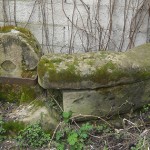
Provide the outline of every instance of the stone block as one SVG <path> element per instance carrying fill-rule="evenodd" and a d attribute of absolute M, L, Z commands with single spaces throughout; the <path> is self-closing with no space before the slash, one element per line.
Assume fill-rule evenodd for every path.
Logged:
<path fill-rule="evenodd" d="M 40 123 L 43 129 L 48 130 L 54 130 L 57 124 L 58 124 L 59 116 L 57 112 L 53 109 L 47 106 L 46 100 L 45 97 L 40 97 L 40 99 L 37 99 L 31 102 L 20 106 L 13 110 L 13 112 L 9 113 L 8 116 L 9 119 L 12 120 L 23 122 L 25 124 L 35 124 Z"/>
<path fill-rule="evenodd" d="M 30 78 L 35 78 L 37 75 L 36 70 L 37 64 L 42 54 L 41 53 L 41 49 L 39 44 L 35 38 L 31 33 L 29 30 L 22 28 L 11 26 L 6 26 L 4 27 L 0 27 L 0 54 L 1 52 L 0 59 L 0 76 L 3 77 Z"/>
<path fill-rule="evenodd" d="M 122 52 L 102 51 L 93 53 L 71 54 L 73 55 L 65 54 L 52 54 L 44 55 L 40 60 L 37 71 L 39 76 L 38 80 L 40 85 L 44 88 L 47 89 L 51 88 L 56 89 L 94 89 L 119 85 L 133 83 L 150 79 L 150 44 L 148 43 L 132 49 L 131 49 L 126 52 Z"/>
<path fill-rule="evenodd" d="M 95 90 L 64 90 L 63 93 L 63 103 L 64 111 L 66 112 L 71 111 L 73 112 L 73 116 L 84 115 L 90 115 L 104 117 L 108 117 L 120 114 L 128 113 L 133 111 L 141 107 L 146 104 L 150 104 L 150 80 L 139 82 L 132 84 L 122 85 L 111 87 L 106 88 L 102 88 Z"/>

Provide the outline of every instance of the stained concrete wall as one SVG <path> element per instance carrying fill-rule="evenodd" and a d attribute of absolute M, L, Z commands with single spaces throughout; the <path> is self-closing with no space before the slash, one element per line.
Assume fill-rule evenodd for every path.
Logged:
<path fill-rule="evenodd" d="M 149 0 L 145 0 L 147 4 L 142 7 L 141 8 L 143 0 L 129 0 L 125 1 L 119 0 L 114 0 L 115 2 L 113 14 L 111 20 L 110 20 L 111 8 L 110 1 L 113 1 L 113 0 L 101 0 L 99 4 L 97 0 L 16 0 L 16 6 L 14 10 L 14 0 L 5 0 L 4 2 L 0 0 L 0 25 L 6 25 L 10 24 L 14 25 L 16 20 L 17 25 L 20 26 L 29 28 L 36 37 L 40 43 L 43 48 L 43 53 L 56 52 L 61 52 L 65 53 L 70 52 L 95 51 L 100 49 L 125 50 L 131 47 L 139 45 L 148 42 L 148 30 L 149 26 L 148 19 L 148 7 L 147 3 L 150 3 Z M 132 34 L 135 28 L 131 29 L 131 22 L 139 11 L 137 23 L 140 19 L 140 23 L 133 38 L 133 41 L 130 45 Z M 126 19 L 125 29 L 124 27 L 124 21 Z M 112 24 L 109 27 L 109 20 Z M 110 37 L 110 29 L 111 28 L 111 35 Z M 123 44 L 120 43 L 123 39 Z M 69 21 L 71 20 L 74 25 Z"/>

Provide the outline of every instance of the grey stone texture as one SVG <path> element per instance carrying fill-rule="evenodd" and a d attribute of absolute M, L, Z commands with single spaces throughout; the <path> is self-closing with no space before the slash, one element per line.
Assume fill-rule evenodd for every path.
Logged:
<path fill-rule="evenodd" d="M 10 104 L 14 103 L 19 106 L 14 107 L 7 115 L 7 120 L 13 120 L 22 122 L 26 124 L 41 123 L 43 128 L 47 130 L 54 129 L 58 122 L 57 122 L 59 117 L 57 112 L 54 109 L 47 106 L 46 97 L 45 97 L 43 88 L 41 88 L 35 79 L 37 78 L 37 64 L 39 61 L 42 54 L 41 52 L 41 48 L 38 42 L 28 29 L 23 28 L 11 26 L 7 26 L 3 27 L 0 27 L 0 101 L 6 103 Z M 7 81 L 3 82 L 4 78 Z"/>
<path fill-rule="evenodd" d="M 146 104 L 150 104 L 150 44 L 145 44 L 129 50 L 126 52 L 120 52 L 102 51 L 94 53 L 75 54 L 71 55 L 65 54 L 54 54 L 44 55 L 41 59 L 38 65 L 38 77 L 39 83 L 43 88 L 48 89 L 61 89 L 63 92 L 63 107 L 65 112 L 72 111 L 74 116 L 79 115 L 94 115 L 104 117 L 113 116 L 119 114 L 128 113 L 137 109 L 141 107 Z"/>
<path fill-rule="evenodd" d="M 105 87 L 117 86 L 118 85 L 133 83 L 150 79 L 150 44 L 145 44 L 132 49 L 131 49 L 126 52 L 122 52 L 102 51 L 94 53 L 72 54 L 74 55 L 62 54 L 53 54 L 45 55 L 41 58 L 37 68 L 39 78 L 38 79 L 41 86 L 46 89 L 52 88 L 53 89 L 95 89 Z"/>
<path fill-rule="evenodd" d="M 150 80 L 146 80 L 146 81 L 139 82 L 132 84 L 122 85 L 111 87 L 105 88 L 101 88 L 97 90 L 83 90 L 63 91 L 63 101 L 64 111 L 69 112 L 67 111 L 72 111 L 74 116 L 79 115 L 94 115 L 102 117 L 108 117 L 120 114 L 129 113 L 141 107 L 146 104 L 150 104 Z"/>
<path fill-rule="evenodd" d="M 17 121 L 24 122 L 22 123 L 28 124 L 41 123 L 42 127 L 46 130 L 55 129 L 55 128 L 58 123 L 58 118 L 59 118 L 58 114 L 55 110 L 48 107 L 47 108 L 47 103 L 44 102 L 45 97 L 39 97 L 42 98 L 38 100 L 38 99 L 33 101 L 30 103 L 20 105 L 19 107 L 14 110 L 13 111 L 13 112 L 8 115 L 9 119 L 13 119 Z"/>
<path fill-rule="evenodd" d="M 30 32 L 29 30 L 22 28 L 11 26 L 6 26 L 4 27 L 0 27 L 0 72 L 0 76 L 11 77 L 22 77 L 31 78 L 35 78 L 36 73 L 33 71 L 36 70 L 37 64 L 41 56 L 41 49 L 39 44 L 35 38 Z"/>

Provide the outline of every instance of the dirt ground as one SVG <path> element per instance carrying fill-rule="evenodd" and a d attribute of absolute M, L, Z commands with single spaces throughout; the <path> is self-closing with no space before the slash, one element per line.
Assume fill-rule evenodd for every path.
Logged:
<path fill-rule="evenodd" d="M 138 111 L 131 116 L 129 114 L 125 116 L 120 116 L 122 117 L 122 121 L 120 124 L 122 125 L 112 124 L 112 128 L 111 126 L 108 131 L 103 131 L 94 130 L 94 129 L 89 133 L 89 137 L 85 144 L 86 145 L 85 150 L 149 150 L 150 148 L 150 110 L 145 110 L 147 111 Z M 20 148 L 17 146 L 15 141 L 10 139 L 8 139 L 0 143 L 0 150 L 33 150 L 33 148 L 28 148 L 30 147 L 24 148 Z M 5 103 L 0 103 L 0 114 L 4 119 L 6 121 L 9 119 L 8 114 L 14 110 L 17 106 L 15 104 Z M 102 120 L 94 120 L 92 123 L 94 126 L 102 124 Z M 48 148 L 44 147 L 46 148 L 40 148 L 35 150 L 48 150 Z M 54 150 L 54 148 L 51 148 L 51 150 Z"/>

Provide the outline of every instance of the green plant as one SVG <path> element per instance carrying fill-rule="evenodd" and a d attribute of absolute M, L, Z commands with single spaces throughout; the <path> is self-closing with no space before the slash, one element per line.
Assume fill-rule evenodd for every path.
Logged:
<path fill-rule="evenodd" d="M 97 126 L 96 125 L 95 129 L 97 132 L 102 133 L 110 133 L 111 132 L 111 128 L 107 125 L 105 124 L 101 124 Z"/>
<path fill-rule="evenodd" d="M 17 135 L 19 131 L 24 129 L 25 128 L 25 124 L 23 122 L 17 121 L 13 121 L 12 120 L 4 122 L 3 127 L 4 128 L 6 132 L 5 133 L 6 136 L 13 137 Z"/>
<path fill-rule="evenodd" d="M 68 112 L 63 112 L 62 116 L 63 118 L 63 120 L 65 124 L 62 130 L 58 130 L 56 133 L 55 138 L 57 143 L 56 148 L 57 146 L 57 150 L 64 150 L 66 146 L 67 147 L 72 150 L 82 150 L 85 145 L 85 141 L 88 139 L 89 135 L 88 133 L 93 129 L 93 126 L 88 123 L 84 124 L 83 123 L 81 127 L 76 128 L 72 126 L 71 127 L 70 120 L 71 116 L 72 118 L 72 112 L 70 111 Z"/>
<path fill-rule="evenodd" d="M 146 146 L 144 143 L 144 139 L 140 139 L 137 144 L 133 147 L 131 147 L 131 150 L 142 150 L 146 149 L 145 145 Z"/>
<path fill-rule="evenodd" d="M 150 109 L 150 104 L 146 104 L 148 105 L 144 105 L 142 109 L 142 112 L 148 112 Z"/>
<path fill-rule="evenodd" d="M 63 112 L 62 116 L 63 114 L 63 119 L 65 123 L 68 123 L 71 116 L 72 116 L 72 112 L 70 111 L 68 112 Z"/>
<path fill-rule="evenodd" d="M 28 125 L 25 129 L 20 131 L 19 134 L 16 139 L 18 143 L 19 146 L 30 146 L 34 148 L 41 147 L 47 144 L 48 143 L 50 139 L 50 135 L 45 133 L 42 129 L 40 125 L 38 124 L 31 124 L 33 125 Z"/>
<path fill-rule="evenodd" d="M 1 117 L 0 118 L 0 142 L 4 140 L 5 139 L 5 135 L 4 135 L 6 131 L 3 127 L 4 122 L 3 121 Z"/>
<path fill-rule="evenodd" d="M 65 146 L 67 146 L 70 148 L 68 149 L 75 150 L 81 150 L 83 149 L 85 145 L 85 141 L 88 139 L 89 135 L 88 133 L 93 129 L 93 126 L 88 123 L 84 124 L 79 128 L 77 129 L 74 128 L 71 128 L 69 124 L 66 124 L 66 127 L 62 130 L 57 131 L 56 134 L 57 149 L 60 150 L 64 150 Z"/>

